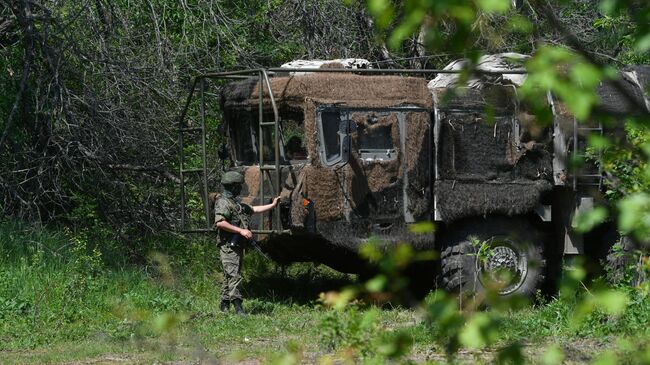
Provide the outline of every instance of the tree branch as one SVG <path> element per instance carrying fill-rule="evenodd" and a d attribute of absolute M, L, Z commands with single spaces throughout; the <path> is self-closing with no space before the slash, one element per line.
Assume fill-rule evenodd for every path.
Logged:
<path fill-rule="evenodd" d="M 569 44 L 573 48 L 589 62 L 602 69 L 606 66 L 599 61 L 593 56 L 592 52 L 588 50 L 576 35 L 558 18 L 548 0 L 546 0 L 542 7 L 545 14 L 548 18 L 550 22 L 566 39 Z M 612 80 L 612 85 L 629 101 L 639 114 L 648 116 L 650 113 L 647 109 L 645 103 L 641 103 L 636 97 L 626 89 L 619 78 Z"/>
<path fill-rule="evenodd" d="M 176 184 L 180 184 L 181 182 L 180 178 L 163 168 L 159 166 L 143 166 L 128 164 L 106 164 L 107 167 L 113 170 L 126 170 L 138 172 L 154 172 L 176 183 Z"/>
<path fill-rule="evenodd" d="M 24 31 L 25 49 L 23 72 L 20 84 L 10 113 L 0 140 L 0 149 L 1 149 L 8 137 L 16 117 L 23 95 L 26 91 L 32 65 L 34 45 L 32 23 L 28 20 L 31 14 L 29 3 L 26 1 L 23 2 L 23 7 L 19 13 L 18 18 Z"/>

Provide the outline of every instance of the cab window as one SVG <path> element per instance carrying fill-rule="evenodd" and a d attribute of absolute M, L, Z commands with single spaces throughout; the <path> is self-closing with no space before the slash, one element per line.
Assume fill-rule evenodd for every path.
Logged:
<path fill-rule="evenodd" d="M 251 118 L 251 115 L 241 114 L 231 119 L 229 126 L 231 141 L 233 145 L 234 159 L 239 164 L 249 165 L 259 163 L 259 158 L 258 121 Z M 270 162 L 275 160 L 274 146 L 274 132 L 273 128 L 265 127 L 263 130 L 263 157 L 265 162 Z M 281 145 L 280 157 L 283 153 Z"/>
<path fill-rule="evenodd" d="M 391 135 L 392 125 L 358 125 L 357 151 L 360 158 L 365 161 L 382 160 L 392 160 L 396 158 L 396 153 Z"/>
<path fill-rule="evenodd" d="M 341 147 L 340 149 L 339 127 L 341 119 L 339 111 L 323 111 L 320 118 L 322 143 L 321 155 L 324 157 L 324 162 L 329 165 L 336 163 L 341 158 L 340 153 Z"/>
<path fill-rule="evenodd" d="M 294 119 L 282 118 L 282 131 L 284 146 L 284 151 L 286 159 L 290 161 L 293 160 L 300 161 L 307 160 L 308 156 L 304 138 L 304 130 L 302 121 L 299 121 Z"/>
<path fill-rule="evenodd" d="M 230 123 L 229 128 L 234 155 L 234 160 L 240 163 L 251 163 L 257 159 L 257 153 L 255 144 L 253 140 L 253 134 L 250 118 L 235 118 L 236 122 Z"/>

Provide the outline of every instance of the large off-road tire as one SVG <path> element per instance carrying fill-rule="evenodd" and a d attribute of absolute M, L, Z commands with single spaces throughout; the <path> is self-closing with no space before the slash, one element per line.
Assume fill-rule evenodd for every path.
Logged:
<path fill-rule="evenodd" d="M 503 296 L 518 296 L 533 297 L 544 280 L 545 259 L 543 254 L 544 244 L 543 236 L 536 227 L 523 218 L 490 217 L 486 219 L 478 219 L 465 222 L 452 227 L 445 240 L 441 256 L 441 279 L 443 287 L 449 291 L 466 295 L 484 292 L 487 288 L 491 288 Z"/>

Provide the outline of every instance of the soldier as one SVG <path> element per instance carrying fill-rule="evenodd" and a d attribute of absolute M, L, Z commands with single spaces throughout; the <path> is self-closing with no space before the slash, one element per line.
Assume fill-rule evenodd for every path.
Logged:
<path fill-rule="evenodd" d="M 241 190 L 244 179 L 239 172 L 227 172 L 222 176 L 221 183 L 225 189 L 215 204 L 215 227 L 218 231 L 218 245 L 220 249 L 220 256 L 224 273 L 224 284 L 222 291 L 220 307 L 221 311 L 228 311 L 232 302 L 238 314 L 243 314 L 242 297 L 238 287 L 242 281 L 241 268 L 245 243 L 254 237 L 249 228 L 251 214 L 265 212 L 275 207 L 278 203 L 279 197 L 274 198 L 272 204 L 253 206 L 241 203 L 238 196 Z"/>

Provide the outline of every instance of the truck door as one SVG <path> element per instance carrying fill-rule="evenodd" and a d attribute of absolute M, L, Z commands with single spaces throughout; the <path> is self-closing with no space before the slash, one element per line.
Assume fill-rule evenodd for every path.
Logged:
<path fill-rule="evenodd" d="M 344 191 L 342 205 L 347 221 L 359 227 L 369 227 L 367 234 L 386 233 L 397 226 L 431 218 L 431 137 L 430 118 L 428 110 L 412 106 L 374 108 L 337 106 L 321 106 L 317 112 L 322 149 L 319 157 L 324 165 L 341 172 L 345 182 L 340 185 Z"/>

